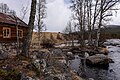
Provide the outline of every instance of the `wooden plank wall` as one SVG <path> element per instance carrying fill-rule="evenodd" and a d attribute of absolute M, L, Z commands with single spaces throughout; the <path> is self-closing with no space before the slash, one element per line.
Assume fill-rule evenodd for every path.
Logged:
<path fill-rule="evenodd" d="M 5 42 L 3 43 L 12 42 L 16 42 L 17 40 L 17 32 L 16 27 L 12 25 L 0 24 L 0 42 Z M 3 38 L 3 27 L 10 28 L 11 28 L 11 37 L 9 38 Z M 23 40 L 24 40 L 27 33 L 28 27 L 25 27 L 19 26 L 18 29 L 22 29 L 23 31 L 23 38 L 21 38 L 19 39 L 21 43 Z"/>

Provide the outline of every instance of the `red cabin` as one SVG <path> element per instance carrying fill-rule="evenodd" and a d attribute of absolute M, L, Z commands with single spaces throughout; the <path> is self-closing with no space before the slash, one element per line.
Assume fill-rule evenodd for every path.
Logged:
<path fill-rule="evenodd" d="M 2 13 L 0 13 L 0 43 L 10 43 L 17 42 L 19 39 L 19 42 L 23 42 L 27 34 L 28 26 L 28 25 L 17 17 L 9 15 Z"/>

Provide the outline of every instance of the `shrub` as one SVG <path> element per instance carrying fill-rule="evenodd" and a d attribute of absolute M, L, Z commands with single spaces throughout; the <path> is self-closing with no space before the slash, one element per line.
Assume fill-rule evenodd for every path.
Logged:
<path fill-rule="evenodd" d="M 19 71 L 18 71 L 14 69 L 8 71 L 6 70 L 0 70 L 0 76 L 2 79 L 3 80 L 20 80 L 20 76 L 21 78 Z"/>
<path fill-rule="evenodd" d="M 55 45 L 54 41 L 53 41 L 49 39 L 43 39 L 41 44 L 43 47 L 44 48 L 50 48 L 54 47 L 54 43 Z"/>

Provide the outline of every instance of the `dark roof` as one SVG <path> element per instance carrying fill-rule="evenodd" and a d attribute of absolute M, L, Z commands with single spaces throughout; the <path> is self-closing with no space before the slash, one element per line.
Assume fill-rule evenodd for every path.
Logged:
<path fill-rule="evenodd" d="M 24 27 L 28 27 L 28 25 L 17 17 L 15 16 L 9 15 L 4 13 L 0 13 L 0 23 L 3 23 L 11 25 L 16 25 L 18 22 L 18 25 Z M 17 22 L 16 23 L 16 21 L 17 21 Z"/>

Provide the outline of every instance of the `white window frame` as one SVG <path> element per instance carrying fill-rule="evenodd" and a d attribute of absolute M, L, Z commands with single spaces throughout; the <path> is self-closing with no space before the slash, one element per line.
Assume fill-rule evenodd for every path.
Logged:
<path fill-rule="evenodd" d="M 3 27 L 3 38 L 10 38 L 11 37 L 11 28 L 6 28 L 6 27 Z M 10 31 L 8 32 L 8 31 Z M 9 33 L 9 34 L 8 33 Z"/>
<path fill-rule="evenodd" d="M 18 36 L 19 38 L 23 38 L 23 30 L 22 29 L 18 29 Z M 19 31 L 21 31 L 19 32 Z M 20 33 L 21 32 L 21 33 Z"/>

